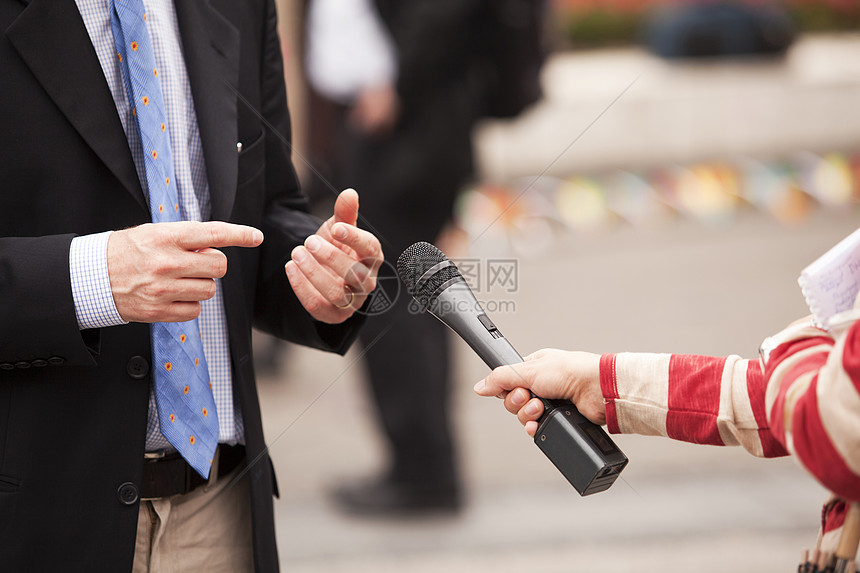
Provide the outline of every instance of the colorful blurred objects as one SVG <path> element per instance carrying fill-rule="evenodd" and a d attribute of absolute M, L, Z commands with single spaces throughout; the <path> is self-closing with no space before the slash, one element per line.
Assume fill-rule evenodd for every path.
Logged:
<path fill-rule="evenodd" d="M 455 211 L 455 223 L 470 242 L 480 238 L 487 239 L 523 255 L 537 254 L 549 248 L 558 232 L 575 233 L 605 232 L 617 225 L 647 228 L 665 224 L 677 218 L 688 218 L 708 225 L 728 223 L 743 210 L 756 210 L 785 225 L 800 225 L 818 209 L 851 210 L 860 206 L 860 151 L 846 153 L 815 154 L 806 152 L 790 157 L 766 161 L 747 158 L 682 166 L 656 168 L 640 172 L 618 171 L 596 174 L 579 174 L 561 178 L 548 176 L 518 179 L 507 184 L 487 183 L 467 190 L 460 195 Z"/>
<path fill-rule="evenodd" d="M 559 213 L 561 220 L 574 230 L 587 231 L 605 227 L 610 220 L 610 212 L 607 206 L 607 198 L 600 184 L 595 180 L 579 177 L 560 181 L 555 193 L 554 203 Z"/>

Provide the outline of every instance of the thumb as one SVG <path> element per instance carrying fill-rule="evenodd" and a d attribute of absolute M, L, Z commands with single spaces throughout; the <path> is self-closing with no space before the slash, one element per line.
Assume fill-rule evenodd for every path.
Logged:
<path fill-rule="evenodd" d="M 355 226 L 358 220 L 359 198 L 358 194 L 352 187 L 344 190 L 339 194 L 334 206 L 334 223 L 341 222 Z"/>

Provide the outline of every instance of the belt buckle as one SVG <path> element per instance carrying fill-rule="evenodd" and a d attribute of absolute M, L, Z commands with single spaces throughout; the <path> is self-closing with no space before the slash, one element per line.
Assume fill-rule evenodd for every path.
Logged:
<path fill-rule="evenodd" d="M 141 501 L 149 501 L 161 499 L 174 495 L 188 493 L 191 489 L 190 477 L 189 472 L 192 471 L 185 463 L 178 464 L 183 470 L 180 475 L 177 475 L 176 468 L 176 460 L 184 462 L 177 452 L 164 450 L 153 452 L 144 452 L 144 479 L 146 478 L 147 472 L 146 468 L 151 467 L 156 471 L 156 475 L 162 478 L 168 477 L 167 483 L 174 483 L 173 487 L 161 488 L 156 487 L 156 491 L 160 491 L 162 495 L 148 496 L 141 495 Z M 147 484 L 142 483 L 142 488 L 147 487 Z M 162 466 L 161 463 L 166 463 L 166 466 Z M 178 479 L 170 479 L 171 476 Z M 160 467 L 162 469 L 154 469 Z"/>

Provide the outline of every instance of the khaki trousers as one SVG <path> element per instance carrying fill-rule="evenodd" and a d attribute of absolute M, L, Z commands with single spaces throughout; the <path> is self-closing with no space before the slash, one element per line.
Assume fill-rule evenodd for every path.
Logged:
<path fill-rule="evenodd" d="M 153 500 L 143 500 L 140 504 L 133 573 L 178 573 L 182 572 L 237 573 L 253 571 L 253 557 L 250 502 L 250 491 L 246 474 L 234 482 L 233 478 L 246 471 L 244 462 L 230 474 L 213 480 L 188 494 Z"/>

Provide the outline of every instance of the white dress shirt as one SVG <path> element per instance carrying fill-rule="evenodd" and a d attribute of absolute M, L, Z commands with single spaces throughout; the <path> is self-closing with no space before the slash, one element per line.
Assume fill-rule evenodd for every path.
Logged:
<path fill-rule="evenodd" d="M 197 119 L 181 46 L 181 40 L 174 6 L 171 0 L 143 0 L 165 102 L 180 210 L 183 220 L 206 221 L 211 213 L 208 184 Z M 73 238 L 70 254 L 70 267 L 75 307 L 80 329 L 99 328 L 125 324 L 116 309 L 111 292 L 107 264 L 107 242 L 111 232 Z M 199 323 L 219 420 L 219 442 L 233 445 L 243 442 L 244 435 L 241 416 L 234 406 L 228 334 L 220 281 L 215 295 L 212 299 L 202 302 Z M 116 54 L 109 12 L 109 0 L 75 0 L 104 73 L 130 146 L 142 188 L 147 189 L 142 148 Z M 146 444 L 146 452 L 173 449 L 160 431 L 154 391 L 151 387 Z"/>
<path fill-rule="evenodd" d="M 397 73 L 396 52 L 391 38 L 372 0 L 311 0 L 308 7 L 307 26 L 307 40 L 305 64 L 309 82 L 314 89 L 331 100 L 344 104 L 350 104 L 362 91 L 371 88 L 395 84 Z"/>

